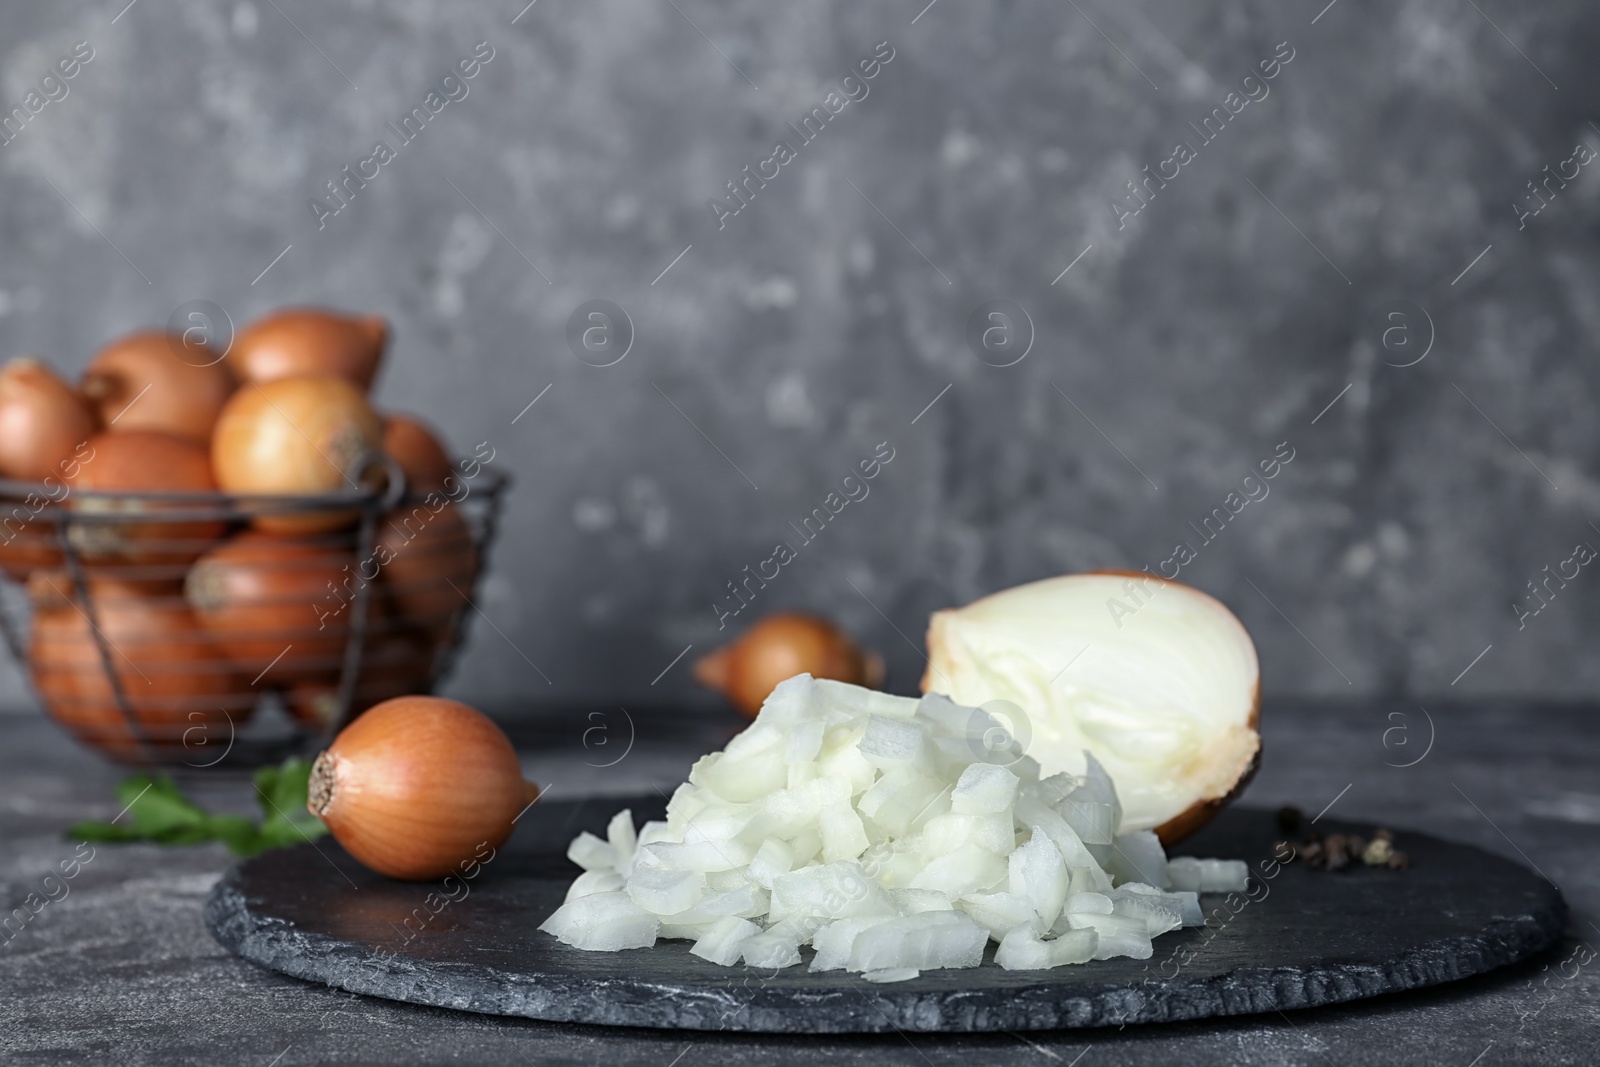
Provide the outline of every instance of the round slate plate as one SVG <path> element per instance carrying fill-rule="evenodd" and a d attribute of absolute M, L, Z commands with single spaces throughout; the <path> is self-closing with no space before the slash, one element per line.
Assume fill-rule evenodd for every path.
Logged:
<path fill-rule="evenodd" d="M 512 842 L 469 879 L 433 884 L 394 882 L 366 871 L 330 840 L 264 855 L 237 866 L 216 885 L 206 907 L 207 924 L 220 943 L 247 959 L 293 976 L 365 994 L 427 1005 L 556 1021 L 646 1027 L 777 1032 L 982 1031 L 1118 1025 L 1305 1008 L 1455 980 L 1526 958 L 1555 942 L 1567 909 L 1556 887 L 1522 867 L 1474 848 L 1407 832 L 1398 835 L 1413 864 L 1408 870 L 1361 868 L 1335 873 L 1270 862 L 1277 831 L 1269 812 L 1231 808 L 1179 850 L 1188 854 L 1245 858 L 1256 873 L 1248 895 L 1202 897 L 1209 925 L 1161 935 L 1151 960 L 1114 959 L 1042 972 L 1006 972 L 989 961 L 977 969 L 927 972 L 911 981 L 879 986 L 843 972 L 809 973 L 803 965 L 776 972 L 715 966 L 688 954 L 688 941 L 660 941 L 654 949 L 595 954 L 572 949 L 535 929 L 560 903 L 577 869 L 563 858 L 569 840 L 582 829 L 603 833 L 608 817 L 626 805 L 639 821 L 663 817 L 660 797 L 539 803 L 525 815 Z M 1325 829 L 1370 832 L 1370 828 L 1331 824 Z"/>

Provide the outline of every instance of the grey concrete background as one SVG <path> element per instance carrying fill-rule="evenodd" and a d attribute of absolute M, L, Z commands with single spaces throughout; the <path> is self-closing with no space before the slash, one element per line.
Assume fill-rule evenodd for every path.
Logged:
<path fill-rule="evenodd" d="M 1600 178 L 1583 171 L 1520 229 L 1517 204 L 1582 141 L 1597 147 L 1594 46 L 1600 10 L 1579 0 L 1402 0 L 1012 3 L 665 0 L 394 2 L 119 0 L 82 4 L 0 3 L 0 86 L 7 111 L 80 40 L 95 58 L 0 151 L 0 354 L 39 353 L 76 373 L 100 342 L 198 299 L 216 302 L 238 323 L 282 303 L 321 302 L 390 315 L 397 338 L 376 394 L 383 405 L 430 415 L 462 450 L 488 440 L 517 481 L 473 644 L 450 691 L 497 707 L 553 699 L 676 699 L 693 693 L 686 662 L 720 640 L 713 602 L 883 440 L 896 458 L 749 610 L 797 605 L 834 615 L 888 655 L 896 687 L 914 687 L 927 613 L 1027 579 L 1095 566 L 1157 566 L 1259 461 L 1287 440 L 1297 457 L 1182 573 L 1235 607 L 1258 638 L 1269 691 L 1411 694 L 1484 691 L 1591 697 L 1600 681 L 1594 577 L 1584 573 L 1520 630 L 1513 602 L 1585 538 L 1600 546 L 1597 435 Z M 320 231 L 309 204 L 483 40 L 495 51 L 479 77 Z M 708 204 L 885 40 L 894 60 L 720 232 Z M 573 309 L 598 297 L 624 307 L 638 335 L 626 360 L 602 369 L 578 360 L 564 338 Z M 998 297 L 1025 308 L 1035 336 L 1026 359 L 1004 369 L 981 362 L 963 335 L 973 309 Z M 1282 42 L 1295 58 L 1207 145 L 1191 130 Z M 1115 202 L 1183 138 L 1198 155 L 1120 230 Z"/>

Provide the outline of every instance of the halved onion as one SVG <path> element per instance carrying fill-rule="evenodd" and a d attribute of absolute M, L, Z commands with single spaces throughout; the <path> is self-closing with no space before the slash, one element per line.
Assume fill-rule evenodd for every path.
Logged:
<path fill-rule="evenodd" d="M 1260 673 L 1255 647 L 1240 621 L 1219 601 L 1187 585 L 1136 572 L 1105 571 L 1052 578 L 1013 588 L 932 616 L 927 637 L 929 665 L 922 682 L 925 691 L 944 693 L 959 703 L 976 706 L 1003 699 L 1021 708 L 1027 721 L 1010 726 L 1043 773 L 1083 773 L 1085 750 L 1101 761 L 1115 781 L 1122 808 L 1118 834 L 1153 828 L 1168 846 L 1202 826 L 1245 786 L 1258 764 Z"/>
<path fill-rule="evenodd" d="M 203 346 L 164 332 L 151 330 L 133 333 L 117 339 L 101 349 L 82 376 L 82 390 L 109 431 L 147 430 L 167 432 L 205 447 L 221 409 L 236 385 L 230 370 Z"/>
<path fill-rule="evenodd" d="M 378 315 L 349 316 L 338 312 L 312 308 L 285 309 L 253 321 L 238 333 L 227 355 L 228 362 L 241 381 L 259 384 L 282 379 L 315 376 L 337 377 L 349 382 L 365 393 L 369 390 L 381 362 L 388 339 L 388 322 Z"/>

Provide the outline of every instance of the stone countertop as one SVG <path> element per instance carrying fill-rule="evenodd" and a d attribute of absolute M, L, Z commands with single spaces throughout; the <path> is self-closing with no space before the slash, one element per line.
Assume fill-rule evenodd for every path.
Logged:
<path fill-rule="evenodd" d="M 0 947 L 0 1057 L 10 1063 L 242 1064 L 568 1062 L 648 1065 L 832 1061 L 919 1065 L 1001 1058 L 1044 1064 L 1196 1064 L 1437 1063 L 1441 1064 L 1590 1063 L 1600 1015 L 1594 946 L 1600 945 L 1600 863 L 1590 858 L 1600 845 L 1599 708 L 1502 701 L 1469 704 L 1299 701 L 1270 701 L 1263 719 L 1266 756 L 1245 802 L 1264 807 L 1293 802 L 1312 815 L 1330 803 L 1341 817 L 1434 832 L 1527 862 L 1561 887 L 1573 909 L 1566 940 L 1546 957 L 1495 974 L 1409 994 L 1316 1010 L 1153 1027 L 986 1036 L 784 1037 L 634 1031 L 495 1018 L 374 1000 L 297 981 L 236 960 L 210 938 L 200 916 L 206 893 L 231 860 L 221 847 L 102 846 L 69 884 L 70 891 Z M 0 714 L 0 905 L 9 913 L 77 848 L 60 834 L 74 820 L 115 816 L 112 787 L 121 773 L 83 752 L 32 713 Z M 654 785 L 671 790 L 697 754 L 721 745 L 737 725 L 729 719 L 634 707 L 631 720 L 617 709 L 582 710 L 512 722 L 528 773 L 558 794 L 624 794 Z M 252 803 L 246 778 L 224 775 L 184 783 L 207 806 L 247 812 Z"/>

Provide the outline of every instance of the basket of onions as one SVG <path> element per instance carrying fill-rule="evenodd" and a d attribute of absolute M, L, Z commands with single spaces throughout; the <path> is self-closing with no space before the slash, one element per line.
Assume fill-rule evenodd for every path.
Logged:
<path fill-rule="evenodd" d="M 0 569 L 7 581 L 0 630 L 50 716 L 83 743 L 117 762 L 207 766 L 263 763 L 325 741 L 366 708 L 395 696 L 429 692 L 447 669 L 462 640 L 508 478 L 488 464 L 492 448 L 454 462 L 434 432 L 414 417 L 374 410 L 366 395 L 384 355 L 388 330 L 382 318 L 292 308 L 251 323 L 222 354 L 191 336 L 142 331 L 111 342 L 73 386 L 36 359 L 14 359 L 0 369 Z"/>

